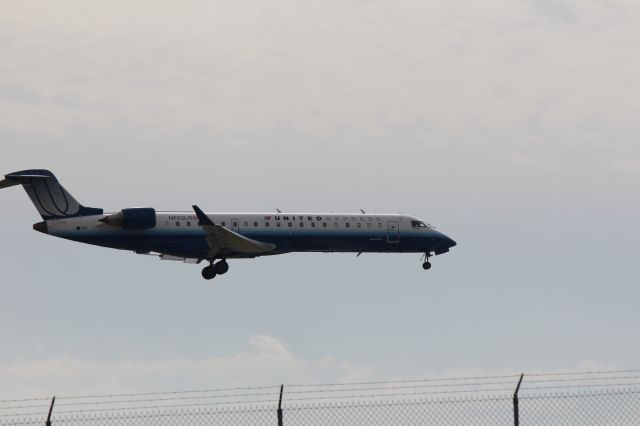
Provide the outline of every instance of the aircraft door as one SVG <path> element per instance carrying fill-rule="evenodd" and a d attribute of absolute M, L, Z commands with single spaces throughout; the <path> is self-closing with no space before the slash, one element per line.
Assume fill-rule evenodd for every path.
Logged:
<path fill-rule="evenodd" d="M 389 243 L 398 243 L 399 241 L 399 231 L 398 222 L 396 221 L 388 221 L 387 224 L 387 238 L 386 242 Z"/>
<path fill-rule="evenodd" d="M 231 221 L 231 226 L 232 224 L 231 230 L 236 233 L 239 232 L 239 219 L 235 218 L 232 218 Z"/>

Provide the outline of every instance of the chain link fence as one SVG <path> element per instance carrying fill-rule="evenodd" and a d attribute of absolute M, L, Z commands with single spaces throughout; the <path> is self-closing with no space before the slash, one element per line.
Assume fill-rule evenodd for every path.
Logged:
<path fill-rule="evenodd" d="M 614 389 L 586 392 L 560 393 L 549 395 L 543 394 L 520 397 L 520 420 L 522 425 L 532 424 L 539 425 L 616 425 L 623 426 L 640 424 L 640 388 L 633 388 L 629 389 Z"/>
<path fill-rule="evenodd" d="M 6 400 L 0 401 L 0 426 L 37 425 L 73 426 L 88 425 L 102 426 L 273 425 L 299 426 L 304 425 L 493 425 L 640 425 L 640 370 L 598 372 L 544 373 L 508 376 L 452 378 L 434 378 L 398 381 L 270 386 L 153 393 L 59 397 Z"/>
<path fill-rule="evenodd" d="M 355 426 L 376 425 L 513 425 L 511 398 L 478 398 L 458 399 L 450 398 L 438 400 L 384 401 L 372 403 L 355 403 L 307 405 L 288 407 L 284 412 L 283 424 L 299 426 L 306 425 L 351 425 Z"/>

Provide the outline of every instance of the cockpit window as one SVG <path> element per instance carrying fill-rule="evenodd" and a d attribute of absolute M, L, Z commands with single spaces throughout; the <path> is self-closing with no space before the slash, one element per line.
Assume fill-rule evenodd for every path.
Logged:
<path fill-rule="evenodd" d="M 431 227 L 421 221 L 411 221 L 411 224 L 412 228 L 419 229 L 428 229 Z"/>

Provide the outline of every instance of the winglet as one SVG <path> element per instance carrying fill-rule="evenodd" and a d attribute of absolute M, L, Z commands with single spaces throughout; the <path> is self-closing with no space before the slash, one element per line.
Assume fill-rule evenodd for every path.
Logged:
<path fill-rule="evenodd" d="M 197 205 L 193 205 L 192 207 L 196 214 L 199 220 L 199 225 L 202 226 L 208 225 L 212 226 L 215 224 L 211 220 Z"/>

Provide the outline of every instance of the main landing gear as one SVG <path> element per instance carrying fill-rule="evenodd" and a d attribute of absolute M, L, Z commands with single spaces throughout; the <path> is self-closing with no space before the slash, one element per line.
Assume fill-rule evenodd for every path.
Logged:
<path fill-rule="evenodd" d="M 210 265 L 202 269 L 202 277 L 207 280 L 213 279 L 217 275 L 224 275 L 229 269 L 229 265 L 224 258 L 216 263 L 212 260 L 210 261 Z"/>
<path fill-rule="evenodd" d="M 421 259 L 421 260 L 423 259 L 424 261 L 422 265 L 423 269 L 425 270 L 429 270 L 431 267 L 432 266 L 430 262 L 429 261 L 430 256 L 431 258 L 431 254 L 428 252 L 426 252 Z"/>

